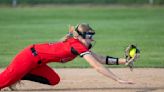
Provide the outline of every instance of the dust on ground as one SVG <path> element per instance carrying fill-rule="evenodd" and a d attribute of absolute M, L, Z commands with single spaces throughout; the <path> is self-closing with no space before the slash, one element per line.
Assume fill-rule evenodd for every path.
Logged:
<path fill-rule="evenodd" d="M 95 70 L 91 68 L 84 69 L 70 68 L 64 68 L 62 69 L 53 69 L 60 75 L 61 79 L 60 83 L 58 85 L 54 86 L 45 85 L 33 82 L 27 81 L 23 81 L 22 80 L 23 84 L 22 86 L 18 86 L 19 92 L 24 92 L 31 91 L 40 92 L 38 91 L 45 92 L 164 92 L 164 68 L 138 68 L 133 70 L 135 71 L 131 72 L 128 68 L 115 68 L 109 69 L 117 75 L 124 79 L 126 79 L 133 80 L 136 84 L 131 85 L 129 84 L 120 84 L 102 75 Z"/>

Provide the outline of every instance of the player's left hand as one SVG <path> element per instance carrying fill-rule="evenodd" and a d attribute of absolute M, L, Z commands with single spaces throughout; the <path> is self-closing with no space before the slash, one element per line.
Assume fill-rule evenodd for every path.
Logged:
<path fill-rule="evenodd" d="M 136 61 L 138 59 L 140 55 L 140 51 L 137 46 L 133 45 L 129 45 L 125 50 L 125 54 L 126 64 L 125 65 L 129 67 L 132 72 L 134 65 L 134 61 Z"/>

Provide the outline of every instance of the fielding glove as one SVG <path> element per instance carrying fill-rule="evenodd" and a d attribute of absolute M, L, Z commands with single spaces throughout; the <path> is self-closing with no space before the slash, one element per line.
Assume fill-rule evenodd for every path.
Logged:
<path fill-rule="evenodd" d="M 125 54 L 126 64 L 125 65 L 129 67 L 132 72 L 134 65 L 134 61 L 135 61 L 139 58 L 140 54 L 140 50 L 136 47 L 138 46 L 133 45 L 129 45 L 125 50 Z"/>

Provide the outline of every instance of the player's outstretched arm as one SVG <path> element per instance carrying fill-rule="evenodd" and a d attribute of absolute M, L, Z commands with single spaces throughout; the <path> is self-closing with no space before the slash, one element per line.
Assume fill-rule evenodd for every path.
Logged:
<path fill-rule="evenodd" d="M 110 78 L 120 83 L 127 84 L 134 84 L 132 83 L 134 82 L 130 81 L 123 80 L 117 76 L 112 72 L 108 69 L 106 68 L 99 62 L 98 61 L 96 58 L 93 58 L 95 57 L 90 54 L 87 54 L 82 57 L 95 69 L 100 73 L 108 77 L 109 78 Z"/>
<path fill-rule="evenodd" d="M 97 59 L 97 61 L 101 63 L 101 64 L 114 65 L 126 64 L 126 59 L 124 58 L 110 57 L 108 59 L 108 63 L 107 60 L 107 56 L 103 56 L 93 52 L 92 50 L 91 52 L 92 56 Z M 117 62 L 117 60 L 118 60 L 118 61 Z"/>

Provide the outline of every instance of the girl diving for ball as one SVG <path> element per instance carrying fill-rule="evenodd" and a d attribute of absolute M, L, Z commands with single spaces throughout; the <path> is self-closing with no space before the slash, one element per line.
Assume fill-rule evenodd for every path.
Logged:
<path fill-rule="evenodd" d="M 57 63 L 55 62 L 61 63 L 65 63 L 70 61 L 74 59 L 78 56 L 82 57 L 85 61 L 89 63 L 96 71 L 117 82 L 124 84 L 132 84 L 135 82 L 127 80 L 124 80 L 117 76 L 111 71 L 107 68 L 103 66 L 106 65 L 117 65 L 124 64 L 130 67 L 131 69 L 133 66 L 133 62 L 138 58 L 139 54 L 139 50 L 133 45 L 131 45 L 126 49 L 125 54 L 126 58 L 121 58 L 109 56 L 103 56 L 96 53 L 91 50 L 92 46 L 91 42 L 94 41 L 93 36 L 95 35 L 95 31 L 88 25 L 90 24 L 81 23 L 83 24 L 79 24 L 75 29 L 72 25 L 69 30 L 69 33 L 67 34 L 66 35 L 62 41 L 60 41 L 52 43 L 47 43 L 33 44 L 29 46 L 28 46 L 19 53 L 16 56 L 7 68 L 1 73 L 0 74 L 0 89 L 2 89 L 6 87 L 8 87 L 12 90 L 16 90 L 16 88 L 14 88 L 14 84 L 15 84 L 22 80 L 27 80 L 36 82 L 49 85 L 56 85 L 59 83 L 60 79 L 59 75 L 51 68 L 47 65 L 48 63 L 52 62 Z M 135 48 L 136 52 L 132 51 L 134 55 L 130 55 L 131 51 L 134 47 Z"/>

